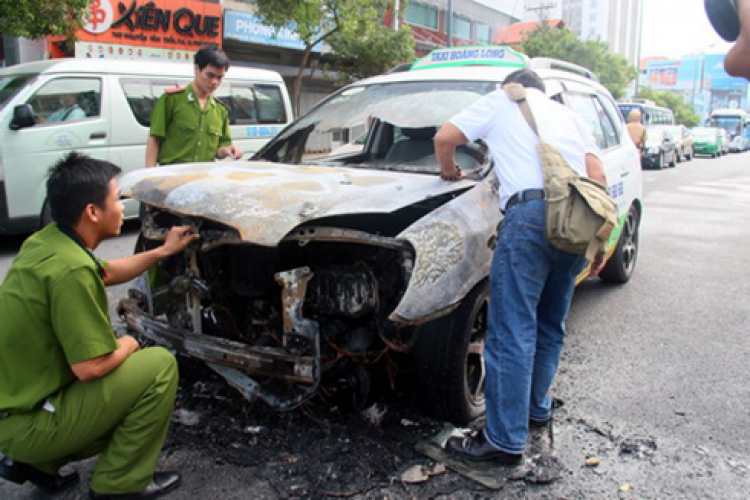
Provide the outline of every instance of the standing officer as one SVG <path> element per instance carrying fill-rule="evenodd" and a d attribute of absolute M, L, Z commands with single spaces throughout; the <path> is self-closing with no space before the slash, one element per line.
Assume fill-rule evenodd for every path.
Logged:
<path fill-rule="evenodd" d="M 233 144 L 229 124 L 229 112 L 225 105 L 212 95 L 220 85 L 230 64 L 224 52 L 214 47 L 206 46 L 196 52 L 194 62 L 195 77 L 192 83 L 186 87 L 167 90 L 159 99 L 152 111 L 150 131 L 146 151 L 146 167 L 179 163 L 212 161 L 216 158 L 222 159 L 230 156 L 236 159 L 242 158 L 242 150 Z"/>
<path fill-rule="evenodd" d="M 110 320 L 105 286 L 124 283 L 136 277 L 161 259 L 181 251 L 199 236 L 188 226 L 172 228 L 161 247 L 110 262 L 99 261 L 92 252 L 104 239 L 119 235 L 123 214 L 116 177 L 121 171 L 116 165 L 72 152 L 53 166 L 46 186 L 53 222 L 26 240 L 0 288 L 0 451 L 5 457 L 0 464 L 0 477 L 18 484 L 29 482 L 52 494 L 76 484 L 79 474 L 58 475 L 58 470 L 67 463 L 100 454 L 90 485 L 92 499 L 153 498 L 178 487 L 181 478 L 177 472 L 154 472 L 168 428 L 178 381 L 176 359 L 163 348 L 142 349 L 132 336 L 115 337 Z"/>
<path fill-rule="evenodd" d="M 542 167 L 537 149 L 539 139 L 524 118 L 518 105 L 501 88 L 483 97 L 445 124 L 435 136 L 436 155 L 441 167 L 441 177 L 446 180 L 460 179 L 463 175 L 455 162 L 455 148 L 480 138 L 486 142 L 493 158 L 500 187 L 500 200 L 505 216 L 502 222 L 490 270 L 490 297 L 488 313 L 488 330 L 485 348 L 487 420 L 486 428 L 473 436 L 449 438 L 447 448 L 453 453 L 475 461 L 491 460 L 504 465 L 520 464 L 525 449 L 529 426 L 548 426 L 551 419 L 551 401 L 548 393 L 557 369 L 565 333 L 565 322 L 572 298 L 576 277 L 584 268 L 586 258 L 554 248 L 546 241 L 544 232 L 545 208 Z M 584 123 L 572 110 L 546 97 L 544 83 L 534 71 L 523 69 L 510 74 L 503 83 L 519 83 L 526 88 L 527 101 L 533 112 L 542 137 L 561 153 L 567 162 L 580 174 L 606 184 L 604 171 L 593 136 Z M 592 264 L 592 274 L 597 274 L 603 266 L 603 253 Z"/>

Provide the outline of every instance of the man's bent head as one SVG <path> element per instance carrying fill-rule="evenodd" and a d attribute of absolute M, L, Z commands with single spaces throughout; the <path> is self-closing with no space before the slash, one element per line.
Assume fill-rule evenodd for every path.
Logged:
<path fill-rule="evenodd" d="M 47 184 L 47 197 L 52 219 L 59 224 L 69 227 L 75 226 L 79 221 L 83 212 L 88 205 L 92 204 L 104 208 L 110 189 L 110 183 L 121 171 L 120 167 L 106 161 L 92 158 L 81 153 L 73 151 L 61 159 L 50 169 Z"/>

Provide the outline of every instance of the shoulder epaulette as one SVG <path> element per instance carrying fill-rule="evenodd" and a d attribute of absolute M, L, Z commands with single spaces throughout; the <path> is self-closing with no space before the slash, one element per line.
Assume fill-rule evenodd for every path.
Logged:
<path fill-rule="evenodd" d="M 215 101 L 220 104 L 227 109 L 228 112 L 230 109 L 227 103 L 226 103 L 218 97 L 214 96 Z"/>
<path fill-rule="evenodd" d="M 164 92 L 168 94 L 173 94 L 182 92 L 186 89 L 183 87 L 175 87 L 173 88 L 167 89 L 166 88 Z"/>

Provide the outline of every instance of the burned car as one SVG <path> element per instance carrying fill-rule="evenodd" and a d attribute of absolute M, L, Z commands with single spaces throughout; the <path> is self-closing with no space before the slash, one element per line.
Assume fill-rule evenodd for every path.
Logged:
<path fill-rule="evenodd" d="M 483 348 L 486 331 L 487 278 L 500 216 L 497 179 L 483 143 L 461 147 L 456 156 L 468 178 L 455 182 L 441 181 L 432 141 L 436 129 L 464 107 L 497 88 L 507 73 L 528 62 L 522 58 L 518 64 L 463 66 L 459 73 L 448 67 L 419 67 L 354 83 L 329 97 L 280 133 L 248 162 L 224 162 L 165 167 L 128 174 L 120 181 L 123 193 L 151 206 L 143 222 L 141 246 L 156 246 L 172 225 L 191 224 L 200 231 L 201 240 L 144 275 L 120 305 L 131 328 L 140 335 L 210 366 L 249 399 L 259 398 L 277 411 L 295 408 L 327 385 L 348 384 L 354 392 L 366 393 L 373 371 L 394 375 L 409 366 L 419 394 L 432 415 L 459 423 L 469 421 L 484 412 Z M 566 71 L 539 69 L 552 93 L 564 94 L 567 84 L 609 100 L 606 116 L 617 137 L 601 136 L 614 143 L 606 149 L 614 182 L 611 190 L 622 212 L 620 229 L 613 234 L 606 280 L 627 282 L 636 263 L 640 206 L 640 170 L 636 148 L 622 138 L 623 122 L 606 90 L 589 77 Z"/>

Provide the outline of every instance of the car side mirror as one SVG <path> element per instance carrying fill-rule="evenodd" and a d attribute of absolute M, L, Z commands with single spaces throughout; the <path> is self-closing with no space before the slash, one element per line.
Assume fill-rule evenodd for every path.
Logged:
<path fill-rule="evenodd" d="M 15 107 L 13 111 L 13 117 L 10 124 L 10 128 L 13 130 L 17 130 L 34 126 L 36 124 L 35 115 L 33 108 L 30 104 L 23 104 Z"/>

